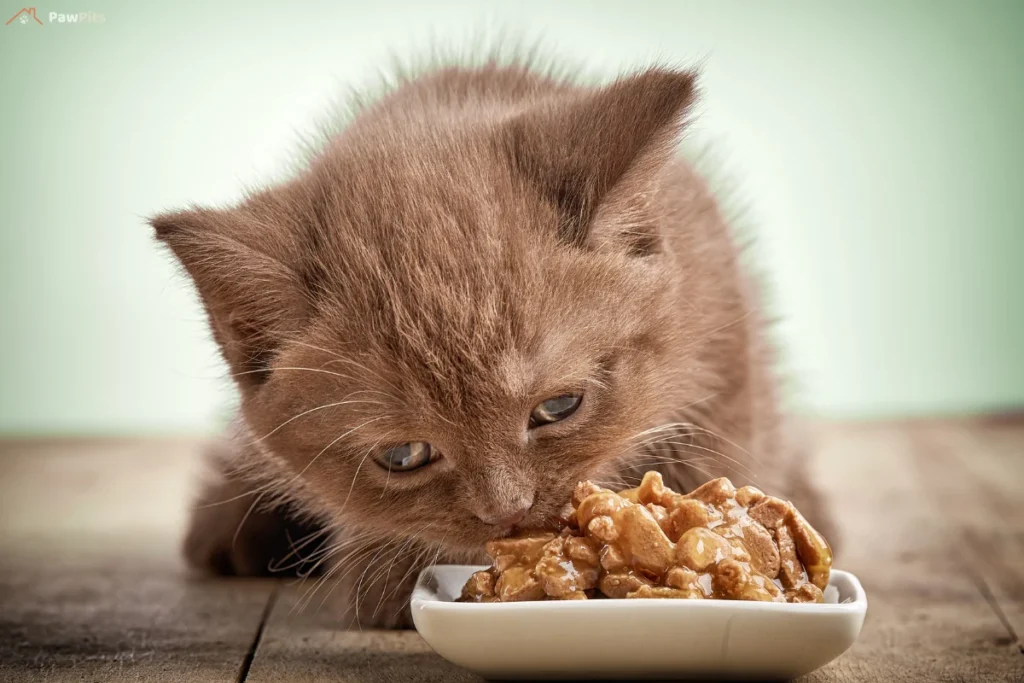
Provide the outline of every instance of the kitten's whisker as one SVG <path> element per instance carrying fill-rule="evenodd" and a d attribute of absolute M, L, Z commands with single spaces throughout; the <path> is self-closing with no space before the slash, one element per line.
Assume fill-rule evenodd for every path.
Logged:
<path fill-rule="evenodd" d="M 368 572 L 373 566 L 378 557 L 394 544 L 398 542 L 398 539 L 392 539 L 381 545 L 379 549 L 366 563 L 355 582 L 355 596 L 354 601 L 355 611 L 358 616 L 363 582 Z M 330 595 L 329 591 L 320 606 L 321 608 Z"/>
<path fill-rule="evenodd" d="M 680 427 L 689 426 L 689 423 L 679 422 L 672 422 L 659 425 L 642 431 L 628 438 L 630 441 L 647 435 L 661 432 L 674 430 Z"/>
<path fill-rule="evenodd" d="M 286 489 L 299 480 L 324 453 L 334 445 L 351 434 L 374 422 L 379 421 L 386 416 L 379 416 L 370 419 L 338 436 L 329 443 L 312 459 L 305 466 L 302 470 L 287 482 L 282 485 L 282 488 Z M 343 504 L 342 509 L 345 509 Z M 351 488 L 349 493 L 351 494 Z"/>
<path fill-rule="evenodd" d="M 305 584 L 313 572 L 322 564 L 324 557 L 311 568 L 303 572 L 299 572 L 298 577 L 293 585 L 298 585 Z M 333 572 L 334 568 L 332 567 L 319 577 L 315 579 L 313 585 L 307 591 L 311 590 L 316 584 L 325 579 Z M 301 599 L 294 604 L 291 612 L 294 612 L 298 609 Z M 330 554 L 334 554 L 340 551 L 336 550 L 332 550 Z"/>
<path fill-rule="evenodd" d="M 643 467 L 656 467 L 661 465 L 682 464 L 684 465 L 690 462 L 705 462 L 711 459 L 709 456 L 697 456 L 692 458 L 680 457 L 652 457 L 644 463 Z M 643 474 L 633 475 L 633 477 L 642 482 Z"/>
<path fill-rule="evenodd" d="M 755 463 L 759 463 L 757 456 L 738 444 L 722 435 L 704 427 L 694 424 L 691 427 L 725 443 L 732 446 L 751 458 Z"/>
<path fill-rule="evenodd" d="M 365 562 L 370 554 L 377 546 L 373 544 L 368 546 L 368 552 L 358 553 L 356 559 L 352 561 L 350 566 L 343 571 L 337 578 L 334 584 L 328 591 L 318 608 L 322 607 L 323 605 L 340 583 L 361 563 Z M 390 541 L 378 549 L 376 554 L 366 564 L 356 584 L 356 588 L 354 598 L 346 609 L 343 615 L 348 613 L 353 607 L 357 608 L 359 599 L 362 579 L 365 573 L 371 566 L 376 557 L 395 541 Z M 342 561 L 340 559 L 337 564 L 342 565 Z M 349 560 L 350 555 L 344 559 Z M 358 617 L 358 610 L 355 615 Z"/>
<path fill-rule="evenodd" d="M 350 487 L 339 511 L 337 514 L 341 514 L 346 508 L 353 491 L 356 480 L 367 457 L 378 447 L 380 440 L 377 440 L 366 452 L 360 461 L 350 483 Z"/>
<path fill-rule="evenodd" d="M 667 437 L 653 442 L 647 443 L 644 447 L 654 454 L 658 454 L 659 446 L 680 446 L 699 450 L 711 453 L 732 464 L 737 468 L 741 468 L 747 476 L 757 478 L 756 471 L 748 465 L 736 458 L 720 451 L 700 445 L 691 441 L 677 441 Z M 633 464 L 624 465 L 630 469 L 635 469 L 637 465 Z M 674 450 L 672 447 L 668 450 Z"/>
<path fill-rule="evenodd" d="M 322 366 L 325 367 L 334 363 L 345 363 L 363 370 L 375 379 L 385 386 L 395 391 L 397 395 L 402 396 L 404 392 L 376 371 L 350 358 L 337 357 L 336 359 L 329 361 Z"/>
<path fill-rule="evenodd" d="M 285 426 L 293 421 L 311 413 L 329 408 L 352 404 L 362 404 L 385 405 L 378 401 L 360 400 L 343 400 L 337 402 L 321 405 L 302 412 L 286 420 L 266 434 L 250 441 L 248 445 L 252 446 L 268 438 Z"/>
<path fill-rule="evenodd" d="M 390 600 L 400 590 L 402 585 L 412 571 L 418 568 L 424 556 L 429 553 L 431 547 L 433 542 L 428 542 L 420 546 L 418 551 L 411 562 L 409 567 L 403 576 L 392 589 L 384 600 Z"/>
<path fill-rule="evenodd" d="M 382 596 L 377 605 L 371 619 L 376 616 L 382 604 L 386 601 L 391 599 L 403 586 L 411 573 L 422 567 L 422 560 L 425 555 L 429 553 L 432 547 L 436 544 L 439 552 L 447 536 L 447 531 L 440 542 L 429 542 L 425 545 L 420 546 L 418 551 L 410 562 L 406 571 L 399 580 L 395 583 L 390 592 L 388 592 L 385 596 L 382 589 Z M 409 538 L 418 544 L 419 540 L 415 534 Z M 399 612 L 407 605 L 407 601 L 399 607 Z M 425 527 L 417 532 L 417 534 L 421 533 L 429 527 Z M 362 627 L 361 621 L 358 626 Z"/>
<path fill-rule="evenodd" d="M 434 565 L 436 564 L 439 556 L 444 547 L 444 543 L 447 539 L 448 531 L 446 531 L 441 540 L 432 543 L 435 547 L 434 554 L 429 562 L 425 563 L 424 567 Z M 410 594 L 403 603 L 399 611 L 400 611 L 406 607 L 411 599 L 411 592 Z M 428 555 L 429 553 L 429 544 L 428 546 Z"/>
<path fill-rule="evenodd" d="M 648 447 L 662 442 L 668 439 L 690 436 L 694 432 L 684 432 L 677 428 L 672 430 L 667 430 L 661 433 L 652 435 L 645 439 L 634 444 L 633 447 L 638 448 Z"/>
<path fill-rule="evenodd" d="M 692 426 L 692 422 L 668 422 L 640 432 L 632 437 L 630 437 L 630 440 L 644 436 L 649 433 L 653 433 L 665 430 L 671 430 L 680 427 L 688 427 Z M 721 392 L 713 392 L 705 397 L 695 400 L 677 409 L 678 413 L 684 411 L 694 406 L 711 400 L 718 396 Z"/>
<path fill-rule="evenodd" d="M 324 374 L 346 379 L 351 379 L 349 376 L 320 368 L 294 367 L 273 367 L 272 372 L 283 371 L 301 371 Z M 231 373 L 230 376 L 235 377 L 260 373 L 266 373 L 268 369 L 256 369 Z"/>
<path fill-rule="evenodd" d="M 253 477 L 252 472 L 257 469 L 251 466 L 243 467 L 236 464 L 222 472 L 221 476 L 224 481 L 235 481 L 240 484 L 247 483 L 253 483 L 254 487 L 233 496 L 213 502 L 196 505 L 195 509 L 200 510 L 227 504 L 250 496 L 262 494 L 278 488 L 280 493 L 285 493 L 277 480 L 266 480 L 255 486 L 258 479 L 263 478 L 259 475 Z"/>
<path fill-rule="evenodd" d="M 447 537 L 447 531 L 446 533 L 439 542 L 436 542 L 436 549 L 433 557 L 427 566 L 436 564 L 439 556 L 444 547 L 443 544 Z M 399 608 L 399 612 L 405 609 L 410 603 L 412 595 L 411 592 Z"/>
<path fill-rule="evenodd" d="M 362 532 L 357 534 L 345 535 L 344 529 L 332 524 L 329 529 L 336 535 L 334 539 L 311 553 L 304 561 L 314 563 L 310 568 L 299 574 L 300 579 L 305 579 L 318 569 L 325 560 L 356 542 L 374 536 L 369 532 Z"/>
<path fill-rule="evenodd" d="M 372 586 L 379 580 L 383 580 L 386 585 L 395 564 L 402 553 L 410 544 L 413 540 L 413 536 L 410 535 L 403 540 L 399 539 L 400 543 L 394 550 L 390 561 L 380 564 L 375 572 L 370 575 L 368 586 Z"/>
<path fill-rule="evenodd" d="M 358 547 L 347 554 L 344 558 L 337 560 L 336 564 L 319 580 L 315 582 L 313 587 L 309 590 L 304 595 L 301 601 L 301 606 L 300 610 L 305 610 L 308 606 L 312 599 L 322 586 L 326 584 L 336 573 L 343 572 L 338 578 L 332 590 L 351 570 L 355 565 L 355 559 L 362 559 L 369 556 L 376 548 L 372 545 Z M 346 565 L 345 560 L 352 560 L 353 564 L 344 572 Z"/>
<path fill-rule="evenodd" d="M 390 477 L 392 472 L 392 468 L 389 460 L 389 465 L 388 465 L 386 481 L 378 500 L 383 500 L 387 490 L 390 481 Z"/>
<path fill-rule="evenodd" d="M 367 575 L 371 569 L 377 569 L 369 577 L 368 587 L 372 586 L 388 566 L 388 563 L 382 563 L 374 567 L 377 557 L 375 555 L 367 565 L 360 577 L 359 584 L 361 587 L 363 581 L 367 579 Z M 412 536 L 412 531 L 408 527 L 398 535 L 391 539 L 385 544 L 384 549 L 393 548 L 396 553 L 406 544 Z"/>
<path fill-rule="evenodd" d="M 295 339 L 290 339 L 288 343 L 294 344 L 325 353 L 336 358 L 344 358 L 338 352 Z M 293 331 L 289 334 L 298 334 L 298 331 Z"/>
<path fill-rule="evenodd" d="M 578 370 L 574 370 L 550 381 L 549 384 L 553 386 L 558 386 L 570 380 L 581 383 L 592 382 L 603 388 L 607 388 L 607 385 L 589 376 L 582 376 Z"/>
<path fill-rule="evenodd" d="M 746 312 L 730 322 L 723 324 L 710 330 L 700 337 L 692 341 L 683 352 L 691 351 L 699 346 L 703 345 L 711 339 L 717 334 L 744 321 L 754 314 L 755 310 L 750 307 Z"/>
<path fill-rule="evenodd" d="M 663 441 L 664 444 L 676 445 L 708 452 L 731 463 L 736 467 L 740 468 L 749 476 L 756 479 L 757 475 L 756 471 L 739 460 L 720 451 L 689 442 L 669 441 Z"/>
<path fill-rule="evenodd" d="M 384 577 L 384 587 L 370 619 L 375 619 L 384 601 L 388 584 L 392 571 L 400 556 L 410 544 L 416 541 L 416 536 L 410 536 L 402 546 L 396 552 L 395 557 L 389 565 L 386 573 Z M 409 571 L 408 568 L 406 572 L 396 584 L 400 586 L 405 580 L 408 575 Z M 422 533 L 433 524 L 422 529 L 417 533 Z"/>
<path fill-rule="evenodd" d="M 219 501 L 197 505 L 195 509 L 205 509 L 222 505 L 229 503 L 254 495 L 261 495 L 275 488 L 276 484 L 272 481 L 237 495 Z"/>
<path fill-rule="evenodd" d="M 317 555 L 317 558 L 312 566 L 301 574 L 301 579 L 304 581 L 313 575 L 317 569 L 346 549 L 352 548 L 354 546 L 360 546 L 371 539 L 369 537 L 356 540 L 332 547 L 329 552 Z M 334 568 L 333 564 L 330 570 Z"/>
<path fill-rule="evenodd" d="M 684 460 L 679 463 L 689 467 L 690 467 L 707 476 L 711 480 L 718 478 L 713 474 L 707 470 L 693 463 L 696 461 L 692 460 Z"/>
<path fill-rule="evenodd" d="M 331 568 L 315 581 L 295 603 L 289 611 L 289 615 L 293 615 L 298 613 L 304 611 L 308 604 L 307 597 L 311 591 L 315 590 L 320 585 L 325 582 L 338 570 L 338 565 Z"/>
<path fill-rule="evenodd" d="M 394 551 L 394 556 L 391 561 L 377 570 L 370 578 L 368 587 L 371 587 L 379 581 L 383 575 L 384 584 L 381 590 L 381 594 L 371 618 L 375 617 L 383 601 L 384 596 L 392 570 L 405 548 L 411 543 L 415 541 L 419 535 L 423 533 L 435 524 L 431 523 L 422 527 L 414 532 L 410 532 L 403 543 Z M 359 602 L 357 598 L 357 614 Z"/>
<path fill-rule="evenodd" d="M 310 575 L 320 567 L 324 563 L 342 551 L 355 545 L 361 544 L 377 535 L 369 531 L 354 536 L 345 538 L 341 541 L 314 553 L 308 560 L 309 561 L 318 558 L 315 563 L 305 574 L 304 578 Z"/>
<path fill-rule="evenodd" d="M 694 406 L 704 403 L 713 399 L 717 397 L 721 392 L 716 391 L 700 399 L 695 400 L 685 405 L 678 409 L 679 413 L 685 411 Z"/>
<path fill-rule="evenodd" d="M 308 534 L 297 540 L 293 540 L 288 530 L 285 531 L 286 538 L 289 544 L 290 552 L 283 557 L 271 562 L 269 568 L 272 573 L 289 570 L 300 566 L 312 560 L 314 553 L 304 557 L 301 554 L 302 549 L 315 542 L 323 536 L 334 530 L 328 526 L 324 526 L 318 530 Z M 287 565 L 282 564 L 293 556 L 297 559 L 295 561 Z"/>
<path fill-rule="evenodd" d="M 256 496 L 239 523 L 232 537 L 231 548 L 234 549 L 238 539 L 241 530 L 247 520 L 262 498 L 265 492 L 263 492 Z"/>
<path fill-rule="evenodd" d="M 646 464 L 649 466 L 655 466 L 675 464 L 692 467 L 712 479 L 719 477 L 707 470 L 697 466 L 695 463 L 700 462 L 706 462 L 712 458 L 709 456 L 699 456 L 695 458 L 674 458 L 656 459 Z M 641 480 L 643 477 L 636 477 L 637 480 Z"/>

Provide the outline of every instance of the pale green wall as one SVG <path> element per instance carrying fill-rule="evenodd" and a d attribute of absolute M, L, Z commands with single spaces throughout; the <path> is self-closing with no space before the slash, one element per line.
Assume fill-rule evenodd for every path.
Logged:
<path fill-rule="evenodd" d="M 213 424 L 230 394 L 191 293 L 151 241 L 142 216 L 189 201 L 228 201 L 247 183 L 268 177 L 289 157 L 296 130 L 303 130 L 341 83 L 365 80 L 390 46 L 409 53 L 433 34 L 450 42 L 470 35 L 474 26 L 501 24 L 545 36 L 564 53 L 607 71 L 657 58 L 676 61 L 706 60 L 700 136 L 715 140 L 749 202 L 785 322 L 781 330 L 804 410 L 835 417 L 966 411 L 1024 405 L 1024 271 L 1019 265 L 1024 249 L 1024 2 L 711 2 L 382 2 L 256 3 L 224 0 L 217 2 L 89 2 L 88 9 L 106 15 L 103 25 L 0 26 L 0 432 L 106 432 L 207 429 Z M 5 4 L 3 21 L 22 4 Z"/>

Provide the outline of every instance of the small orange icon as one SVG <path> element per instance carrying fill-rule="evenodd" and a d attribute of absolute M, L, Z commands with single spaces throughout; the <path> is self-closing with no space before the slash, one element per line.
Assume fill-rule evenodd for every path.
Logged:
<path fill-rule="evenodd" d="M 36 7 L 30 8 L 23 8 L 4 24 L 9 25 L 16 20 L 19 20 L 21 24 L 26 24 L 32 19 L 42 26 L 43 22 L 36 16 Z"/>

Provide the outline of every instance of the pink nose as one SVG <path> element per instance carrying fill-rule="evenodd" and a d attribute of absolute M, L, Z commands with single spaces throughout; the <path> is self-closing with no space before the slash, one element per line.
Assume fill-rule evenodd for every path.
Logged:
<path fill-rule="evenodd" d="M 502 528 L 511 528 L 522 522 L 528 515 L 532 506 L 532 500 L 528 503 L 511 512 L 503 511 L 490 511 L 478 514 L 479 518 L 486 523 L 492 525 Z"/>

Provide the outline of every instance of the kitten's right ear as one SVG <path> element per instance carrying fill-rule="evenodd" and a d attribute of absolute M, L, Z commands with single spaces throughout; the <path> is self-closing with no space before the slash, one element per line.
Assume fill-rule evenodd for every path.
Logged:
<path fill-rule="evenodd" d="M 197 209 L 193 210 L 183 210 L 167 212 L 150 217 L 147 221 L 154 230 L 155 237 L 173 249 L 177 236 L 201 230 L 206 222 L 206 215 L 214 212 L 204 209 Z"/>
<path fill-rule="evenodd" d="M 290 263 L 292 247 L 285 235 L 241 209 L 223 210 L 194 208 L 160 214 L 149 219 L 158 240 L 168 247 L 195 284 L 207 314 L 212 332 L 232 370 L 240 374 L 239 382 L 242 386 L 257 384 L 263 377 L 276 348 L 288 330 L 295 330 L 306 320 L 308 300 L 304 295 L 303 283 Z"/>
<path fill-rule="evenodd" d="M 695 98 L 695 73 L 656 68 L 620 79 L 607 86 L 579 93 L 552 95 L 510 120 L 506 145 L 513 167 L 557 207 L 563 217 L 558 236 L 567 243 L 577 246 L 596 243 L 617 244 L 637 254 L 651 248 L 657 237 L 642 221 L 642 207 L 628 206 L 638 196 L 644 196 L 674 151 L 688 111 Z M 599 206 L 612 202 L 622 205 L 628 219 L 620 221 L 621 228 L 593 225 Z"/>

